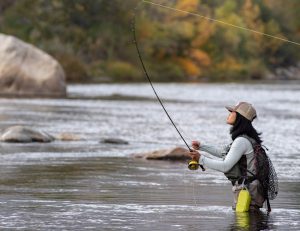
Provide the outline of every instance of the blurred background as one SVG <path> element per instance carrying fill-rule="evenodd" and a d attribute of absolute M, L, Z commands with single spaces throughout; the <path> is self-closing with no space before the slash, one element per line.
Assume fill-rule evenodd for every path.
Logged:
<path fill-rule="evenodd" d="M 66 73 L 68 82 L 108 82 L 146 81 L 140 68 L 132 38 L 131 23 L 135 7 L 139 4 L 136 13 L 136 27 L 138 43 L 142 50 L 144 60 L 154 81 L 162 82 L 177 81 L 234 81 L 288 79 L 300 79 L 299 74 L 281 74 L 287 68 L 299 66 L 300 53 L 298 46 L 254 33 L 207 20 L 193 15 L 164 8 L 136 0 L 123 1 L 119 0 L 108 1 L 104 0 L 1 0 L 0 5 L 0 29 L 1 33 L 13 35 L 49 53 L 61 63 Z M 300 41 L 300 1 L 266 0 L 247 0 L 243 1 L 227 0 L 160 0 L 155 2 L 170 7 L 226 22 L 240 27 L 244 27 L 294 41 Z"/>

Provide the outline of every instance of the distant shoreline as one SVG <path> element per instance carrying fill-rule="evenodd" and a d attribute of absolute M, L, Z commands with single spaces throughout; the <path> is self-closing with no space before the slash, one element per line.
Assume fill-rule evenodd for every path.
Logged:
<path fill-rule="evenodd" d="M 160 84 L 300 84 L 300 79 L 297 79 L 293 80 L 255 80 L 235 81 L 153 81 L 153 83 Z M 67 85 L 77 85 L 102 84 L 141 84 L 148 83 L 148 80 L 142 81 L 98 81 L 94 80 L 96 81 L 73 82 L 67 82 Z"/>

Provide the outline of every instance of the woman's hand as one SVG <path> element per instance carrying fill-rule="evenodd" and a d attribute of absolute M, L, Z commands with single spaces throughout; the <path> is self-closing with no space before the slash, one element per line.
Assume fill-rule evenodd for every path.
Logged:
<path fill-rule="evenodd" d="M 198 151 L 193 150 L 193 152 L 192 150 L 189 154 L 192 159 L 193 160 L 197 161 L 198 163 L 201 155 Z"/>
<path fill-rule="evenodd" d="M 200 148 L 200 142 L 198 141 L 192 141 L 192 148 L 195 150 L 199 150 Z"/>

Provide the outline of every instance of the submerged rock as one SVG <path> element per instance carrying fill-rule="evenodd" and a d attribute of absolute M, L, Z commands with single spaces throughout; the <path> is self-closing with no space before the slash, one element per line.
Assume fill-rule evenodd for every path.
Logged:
<path fill-rule="evenodd" d="M 69 133 L 61 133 L 57 135 L 56 134 L 55 139 L 63 141 L 76 141 L 83 140 L 83 138 L 75 134 Z"/>
<path fill-rule="evenodd" d="M 105 143 L 116 144 L 125 144 L 125 145 L 129 144 L 129 142 L 125 140 L 117 138 L 106 138 L 102 140 L 101 143 Z"/>
<path fill-rule="evenodd" d="M 66 97 L 66 92 L 65 75 L 62 67 L 55 59 L 41 50 L 12 36 L 0 34 L 0 95 L 17 97 L 24 96 L 33 97 L 37 96 L 46 97 Z"/>
<path fill-rule="evenodd" d="M 49 142 L 54 141 L 54 137 L 45 132 L 35 130 L 27 127 L 21 126 L 14 126 L 6 129 L 0 138 L 0 141 L 7 142 L 25 143 L 34 142 Z"/>
<path fill-rule="evenodd" d="M 187 160 L 191 159 L 189 155 L 189 150 L 186 149 L 181 147 L 174 147 L 176 148 L 167 149 L 163 149 L 145 153 L 133 154 L 132 153 L 132 157 L 139 158 L 141 158 L 149 160 L 167 160 L 180 161 Z"/>

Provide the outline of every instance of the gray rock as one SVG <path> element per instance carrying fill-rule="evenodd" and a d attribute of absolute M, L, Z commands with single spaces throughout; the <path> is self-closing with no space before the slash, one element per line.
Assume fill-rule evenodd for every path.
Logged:
<path fill-rule="evenodd" d="M 186 149 L 181 147 L 174 147 L 176 148 L 164 149 L 158 150 L 150 152 L 144 153 L 134 154 L 130 155 L 135 158 L 141 158 L 149 160 L 167 160 L 180 161 L 187 160 L 191 159 L 189 155 L 189 150 Z"/>
<path fill-rule="evenodd" d="M 0 34 L 0 93 L 1 95 L 17 97 L 24 96 L 33 97 L 37 96 L 42 97 L 66 97 L 66 92 L 65 75 L 62 67 L 54 58 L 37 48 L 18 39 L 12 36 Z"/>
<path fill-rule="evenodd" d="M 104 143 L 117 144 L 127 144 L 125 145 L 129 144 L 129 142 L 125 140 L 117 138 L 107 138 L 105 139 L 104 139 L 100 142 Z"/>
<path fill-rule="evenodd" d="M 277 68 L 274 72 L 267 76 L 267 79 L 274 80 L 300 80 L 300 61 L 296 66 L 284 67 L 286 68 L 281 67 Z"/>
<path fill-rule="evenodd" d="M 0 141 L 5 142 L 25 143 L 34 142 L 49 142 L 54 141 L 54 137 L 45 132 L 35 130 L 27 127 L 21 126 L 14 126 L 6 129 L 0 138 Z"/>

